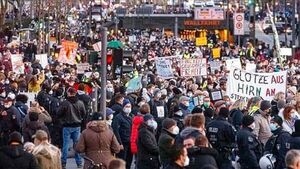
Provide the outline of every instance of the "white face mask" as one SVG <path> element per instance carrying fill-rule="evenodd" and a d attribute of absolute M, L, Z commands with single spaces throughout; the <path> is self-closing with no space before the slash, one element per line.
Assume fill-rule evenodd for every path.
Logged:
<path fill-rule="evenodd" d="M 148 126 L 155 130 L 156 130 L 158 125 L 156 121 L 154 120 L 148 120 L 146 123 Z"/>
<path fill-rule="evenodd" d="M 112 122 L 112 120 L 107 120 L 106 123 L 111 126 Z"/>
<path fill-rule="evenodd" d="M 131 108 L 124 108 L 123 111 L 127 114 L 129 114 L 131 112 Z"/>
<path fill-rule="evenodd" d="M 177 126 L 175 126 L 171 132 L 172 134 L 177 135 L 179 134 L 179 127 Z"/>
<path fill-rule="evenodd" d="M 189 157 L 188 156 L 185 158 L 184 165 L 185 167 L 189 165 L 190 161 Z"/>
<path fill-rule="evenodd" d="M 255 128 L 256 127 L 254 121 L 252 124 L 247 127 L 251 128 L 253 131 Z"/>

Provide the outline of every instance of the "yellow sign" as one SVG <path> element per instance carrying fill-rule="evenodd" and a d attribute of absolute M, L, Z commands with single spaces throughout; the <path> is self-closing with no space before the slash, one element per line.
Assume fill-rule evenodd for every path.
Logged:
<path fill-rule="evenodd" d="M 199 37 L 201 38 L 196 38 L 196 46 L 207 45 L 207 38 L 205 37 Z"/>
<path fill-rule="evenodd" d="M 221 54 L 221 49 L 219 48 L 213 48 L 212 50 L 213 58 L 215 59 L 219 59 Z"/>

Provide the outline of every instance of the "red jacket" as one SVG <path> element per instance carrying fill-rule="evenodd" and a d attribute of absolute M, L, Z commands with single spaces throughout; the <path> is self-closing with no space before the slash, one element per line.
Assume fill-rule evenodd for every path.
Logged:
<path fill-rule="evenodd" d="M 132 123 L 131 138 L 130 137 L 131 150 L 132 154 L 137 154 L 138 150 L 137 145 L 138 131 L 139 127 L 143 122 L 144 120 L 142 115 L 138 115 L 134 117 Z"/>

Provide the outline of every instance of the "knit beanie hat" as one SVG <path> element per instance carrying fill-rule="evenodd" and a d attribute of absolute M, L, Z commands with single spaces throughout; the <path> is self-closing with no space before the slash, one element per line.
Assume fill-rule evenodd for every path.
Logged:
<path fill-rule="evenodd" d="M 220 108 L 219 112 L 219 116 L 226 117 L 230 116 L 229 115 L 229 109 L 224 107 L 223 107 L 221 108 Z"/>
<path fill-rule="evenodd" d="M 131 103 L 128 99 L 124 99 L 123 103 L 123 107 L 124 107 L 128 104 L 132 104 Z"/>
<path fill-rule="evenodd" d="M 270 102 L 266 100 L 262 100 L 264 101 L 261 101 L 260 108 L 263 112 L 264 111 L 271 108 L 271 106 L 272 106 Z"/>
<path fill-rule="evenodd" d="M 242 125 L 245 127 L 249 126 L 250 125 L 254 122 L 254 118 L 252 116 L 248 115 L 247 115 L 243 117 L 242 121 Z"/>
<path fill-rule="evenodd" d="M 144 117 L 144 122 L 148 121 L 149 120 L 154 119 L 154 117 L 150 114 L 149 113 L 145 115 L 144 115 L 143 119 Z"/>
<path fill-rule="evenodd" d="M 163 120 L 162 124 L 162 128 L 167 129 L 171 128 L 171 127 L 176 125 L 177 124 L 176 121 L 170 118 L 167 118 Z"/>
<path fill-rule="evenodd" d="M 282 126 L 283 122 L 282 118 L 279 116 L 275 116 L 270 120 L 276 123 L 280 126 Z"/>

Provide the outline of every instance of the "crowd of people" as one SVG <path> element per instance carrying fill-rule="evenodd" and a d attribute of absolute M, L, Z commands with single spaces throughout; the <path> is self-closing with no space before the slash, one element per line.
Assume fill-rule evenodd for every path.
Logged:
<path fill-rule="evenodd" d="M 8 42 L 5 37 L 1 44 L 0 89 L 1 108 L 0 113 L 0 168 L 66 168 L 70 147 L 76 151 L 74 157 L 78 167 L 87 169 L 91 166 L 113 169 L 129 169 L 133 168 L 142 169 L 178 169 L 183 168 L 198 169 L 211 168 L 230 169 L 234 167 L 243 169 L 286 168 L 300 169 L 300 108 L 299 85 L 300 75 L 299 66 L 300 62 L 296 59 L 280 62 L 276 60 L 273 50 L 263 43 L 254 46 L 249 42 L 243 47 L 236 46 L 222 41 L 214 34 L 208 34 L 209 46 L 196 47 L 194 41 L 165 36 L 160 30 L 148 31 L 140 31 L 135 33 L 136 41 L 131 41 L 125 33 L 118 39 L 124 43 L 124 48 L 132 50 L 133 56 L 125 62 L 134 68 L 134 72 L 126 74 L 119 78 L 108 81 L 106 86 L 107 98 L 94 98 L 95 87 L 100 89 L 100 77 L 96 66 L 91 66 L 91 76 L 82 76 L 76 72 L 76 66 L 64 63 L 60 63 L 54 59 L 49 59 L 49 65 L 44 68 L 35 57 L 36 51 L 34 44 L 17 47 L 7 47 Z M 226 93 L 228 70 L 225 63 L 225 58 L 240 58 L 243 67 L 248 63 L 253 62 L 257 64 L 256 72 L 272 73 L 287 70 L 289 74 L 286 94 L 282 92 L 277 93 L 272 101 L 264 100 L 260 97 L 233 99 Z M 177 59 L 206 58 L 210 61 L 215 60 L 212 55 L 212 47 L 221 47 L 220 68 L 214 71 L 208 66 L 208 76 L 182 78 Z M 174 57 L 172 66 L 175 77 L 171 79 L 163 79 L 158 76 L 155 66 L 155 58 L 169 56 Z M 25 69 L 24 74 L 18 74 L 12 70 L 10 54 L 23 53 Z M 143 77 L 141 81 L 142 86 L 139 90 L 127 92 L 126 83 L 137 74 Z M 107 99 L 106 117 L 102 112 L 94 112 L 93 104 L 100 99 Z M 217 101 L 212 100 L 210 92 L 215 89 L 220 90 L 223 94 L 222 100 Z M 35 93 L 35 100 L 30 100 L 28 93 Z M 116 39 L 119 37 L 109 37 L 109 39 Z M 112 73 L 109 68 L 108 74 Z"/>

